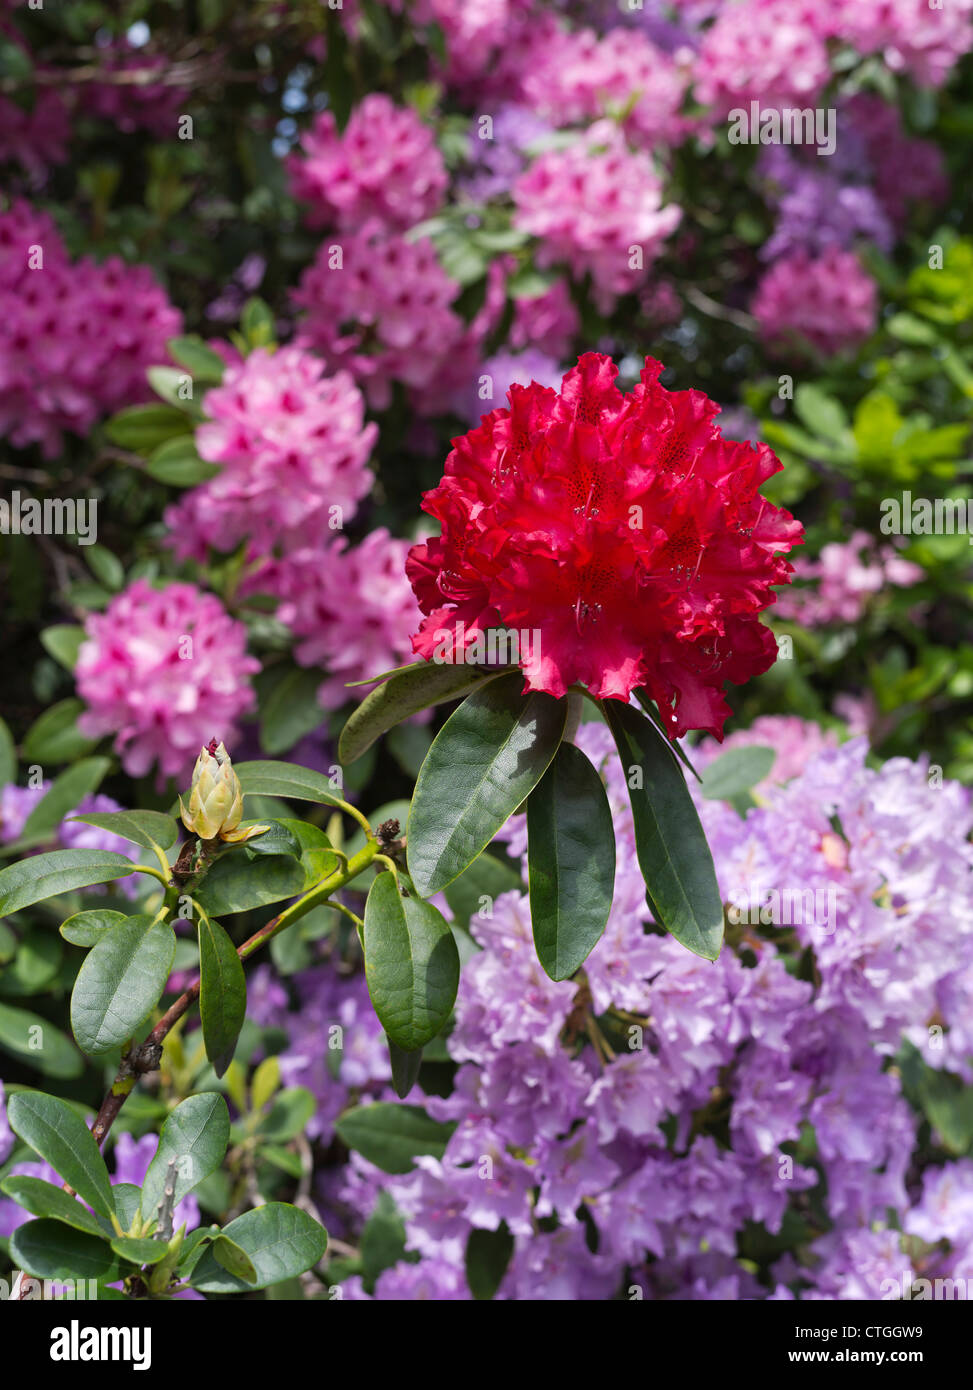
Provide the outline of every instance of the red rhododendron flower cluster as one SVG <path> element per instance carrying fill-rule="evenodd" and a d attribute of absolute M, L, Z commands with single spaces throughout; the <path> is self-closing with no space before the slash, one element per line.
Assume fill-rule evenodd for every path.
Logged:
<path fill-rule="evenodd" d="M 423 508 L 441 522 L 442 536 L 413 547 L 406 565 L 421 608 L 427 615 L 412 645 L 427 660 L 470 661 L 493 627 L 540 634 L 519 651 L 528 689 L 563 696 L 570 685 L 581 682 L 596 696 L 627 700 L 635 687 L 645 687 L 657 702 L 673 737 L 698 728 L 719 736 L 729 710 L 722 695 L 723 681 L 743 682 L 773 664 L 777 643 L 757 615 L 775 599 L 772 586 L 788 582 L 792 569 L 782 554 L 803 538 L 801 524 L 758 494 L 761 484 L 782 467 L 770 448 L 725 440 L 713 420 L 720 408 L 699 390 L 669 391 L 658 383 L 662 365 L 648 358 L 639 384 L 626 396 L 614 384 L 617 368 L 608 356 L 587 352 L 564 378 L 560 392 L 534 384 L 510 387 L 509 406 L 484 416 L 479 427 L 454 440 L 441 484 L 424 496 Z"/>

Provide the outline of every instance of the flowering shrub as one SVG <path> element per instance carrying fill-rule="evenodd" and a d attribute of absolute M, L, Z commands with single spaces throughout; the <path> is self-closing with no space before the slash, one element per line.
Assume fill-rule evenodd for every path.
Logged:
<path fill-rule="evenodd" d="M 10 0 L 0 15 L 0 567 L 5 636 L 0 754 L 0 1295 L 55 1301 L 75 1276 L 139 1325 L 156 1301 L 580 1300 L 749 1303 L 765 1339 L 776 1302 L 801 1329 L 824 1301 L 925 1300 L 973 1279 L 973 907 L 969 457 L 973 362 L 973 242 L 965 231 L 973 0 L 542 0 L 33 5 Z"/>

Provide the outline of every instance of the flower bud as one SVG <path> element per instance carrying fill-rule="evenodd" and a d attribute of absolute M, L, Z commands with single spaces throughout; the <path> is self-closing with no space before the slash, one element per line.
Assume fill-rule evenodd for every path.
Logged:
<path fill-rule="evenodd" d="M 211 840 L 217 837 L 227 840 L 241 838 L 234 834 L 243 816 L 243 795 L 242 788 L 223 743 L 216 744 L 215 738 L 209 746 L 202 749 L 194 769 L 190 792 L 188 810 L 180 798 L 182 820 L 187 829 L 204 840 Z"/>

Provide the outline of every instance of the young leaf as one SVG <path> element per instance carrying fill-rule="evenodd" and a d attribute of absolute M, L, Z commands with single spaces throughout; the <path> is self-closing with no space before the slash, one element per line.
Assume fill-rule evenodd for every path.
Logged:
<path fill-rule="evenodd" d="M 200 957 L 200 1010 L 206 1054 L 218 1077 L 222 1076 L 231 1061 L 246 1012 L 246 982 L 243 967 L 234 945 L 221 924 L 200 911 L 198 925 Z"/>
<path fill-rule="evenodd" d="M 110 851 L 80 849 L 76 850 L 60 850 L 27 858 L 0 871 L 0 918 L 39 901 L 83 887 L 108 882 L 131 873 L 133 866 L 131 860 Z"/>
<path fill-rule="evenodd" d="M 173 818 L 162 813 L 150 811 L 131 811 L 124 810 L 116 812 L 87 814 L 69 818 L 106 830 L 144 848 L 166 850 L 174 844 L 178 834 L 178 826 Z"/>
<path fill-rule="evenodd" d="M 473 665 L 449 665 L 423 662 L 393 676 L 368 695 L 350 716 L 341 733 L 338 748 L 339 761 L 344 765 L 354 762 L 383 734 L 417 712 L 436 704 L 460 698 L 495 678 L 498 673 L 486 674 Z"/>
<path fill-rule="evenodd" d="M 90 1056 L 103 1055 L 128 1040 L 158 1002 L 167 982 L 176 948 L 176 940 L 172 926 L 166 921 L 153 921 L 147 914 L 131 916 L 113 927 L 98 940 L 82 964 L 75 982 L 70 1008 L 72 1029 L 79 1046 Z"/>
<path fill-rule="evenodd" d="M 9 1123 L 14 1132 L 54 1169 L 57 1174 L 75 1190 L 79 1197 L 101 1215 L 110 1218 L 115 1210 L 108 1170 L 94 1139 L 81 1117 L 61 1099 L 39 1092 L 21 1091 L 10 1097 L 7 1109 Z"/>
<path fill-rule="evenodd" d="M 409 818 L 407 852 L 410 876 L 423 899 L 443 889 L 468 867 L 537 784 L 554 757 L 564 729 L 567 704 L 543 693 L 521 694 L 522 673 L 516 672 L 492 681 L 466 699 L 441 728 L 420 770 Z"/>
<path fill-rule="evenodd" d="M 176 1206 L 195 1187 L 220 1167 L 224 1158 L 230 1134 L 229 1116 L 225 1099 L 217 1092 L 205 1092 L 185 1099 L 171 1112 L 162 1127 L 157 1151 L 150 1164 L 142 1188 L 141 1213 L 144 1220 L 154 1219 L 163 1196 L 170 1160 L 177 1159 L 173 1175 Z"/>
<path fill-rule="evenodd" d="M 712 857 L 682 773 L 648 721 L 633 708 L 613 699 L 602 704 L 625 770 L 633 813 L 638 860 L 660 924 L 688 949 L 712 961 L 719 955 L 723 932 L 723 909 Z"/>
<path fill-rule="evenodd" d="M 378 1102 L 346 1111 L 336 1122 L 337 1133 L 344 1143 L 387 1173 L 404 1174 L 412 1170 L 415 1157 L 426 1154 L 441 1159 L 456 1125 L 434 1121 L 419 1107 L 388 1102 Z"/>
<path fill-rule="evenodd" d="M 394 873 L 384 872 L 375 877 L 366 902 L 364 922 L 365 977 L 373 1006 L 389 1038 L 405 1052 L 419 1049 L 439 1032 L 447 1021 L 455 999 L 459 981 L 460 965 L 456 944 L 448 924 L 436 908 L 416 898 L 400 896 Z"/>
<path fill-rule="evenodd" d="M 220 1266 L 238 1279 L 252 1286 L 257 1285 L 257 1271 L 250 1257 L 242 1247 L 222 1233 L 214 1241 L 210 1247 L 213 1257 Z"/>
<path fill-rule="evenodd" d="M 158 1263 L 168 1252 L 166 1242 L 149 1238 L 138 1238 L 124 1236 L 110 1238 L 111 1249 L 124 1260 L 139 1265 Z"/>
<path fill-rule="evenodd" d="M 541 965 L 552 980 L 566 980 L 576 972 L 603 933 L 612 904 L 615 869 L 614 829 L 607 797 L 601 778 L 583 753 L 572 744 L 562 743 L 550 767 L 529 797 L 527 805 L 529 886 L 534 942 Z"/>
<path fill-rule="evenodd" d="M 221 1235 L 242 1249 L 252 1262 L 255 1277 L 252 1282 L 246 1282 L 220 1266 L 211 1247 L 206 1250 L 193 1272 L 192 1286 L 204 1292 L 233 1293 L 262 1288 L 300 1274 L 314 1266 L 323 1256 L 327 1247 L 327 1235 L 323 1227 L 304 1211 L 285 1203 L 269 1202 L 238 1217 L 223 1228 Z"/>
<path fill-rule="evenodd" d="M 103 1232 L 94 1214 L 82 1203 L 58 1187 L 42 1179 L 14 1174 L 10 1174 L 0 1182 L 0 1189 L 27 1211 L 36 1216 L 54 1219 L 99 1238 L 103 1238 Z"/>

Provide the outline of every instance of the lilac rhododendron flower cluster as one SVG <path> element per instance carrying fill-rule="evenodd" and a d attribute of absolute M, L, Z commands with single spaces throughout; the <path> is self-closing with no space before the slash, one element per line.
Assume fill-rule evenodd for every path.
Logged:
<path fill-rule="evenodd" d="M 878 547 L 868 532 L 854 532 L 847 542 L 830 542 L 824 545 L 815 561 L 799 558 L 795 562 L 795 588 L 779 596 L 778 611 L 782 617 L 801 622 L 810 627 L 819 627 L 834 623 L 855 623 L 861 618 L 871 597 L 895 586 L 909 587 L 920 582 L 924 576 L 921 567 L 903 558 L 889 545 Z"/>

